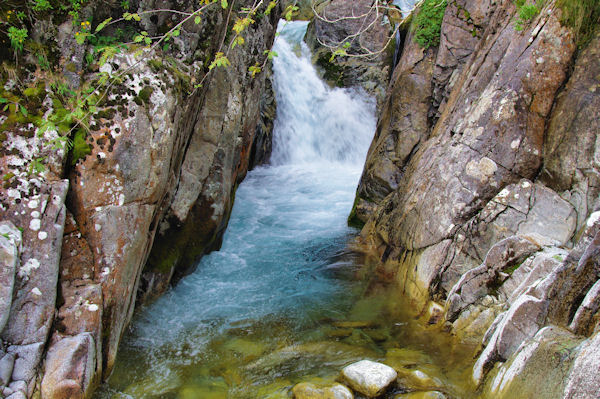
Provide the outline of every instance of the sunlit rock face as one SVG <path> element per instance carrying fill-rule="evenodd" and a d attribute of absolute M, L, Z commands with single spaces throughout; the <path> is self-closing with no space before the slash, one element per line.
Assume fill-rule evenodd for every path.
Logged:
<path fill-rule="evenodd" d="M 482 351 L 472 372 L 474 383 L 485 384 L 495 378 L 487 395 L 507 395 L 520 389 L 519 373 L 535 375 L 536 362 L 523 362 L 528 353 L 552 354 L 554 341 L 570 340 L 569 334 L 592 335 L 598 326 L 597 239 L 598 183 L 598 102 L 599 66 L 597 59 L 600 36 L 576 52 L 574 32 L 561 22 L 561 10 L 554 4 L 548 4 L 521 30 L 515 28 L 515 6 L 509 1 L 483 2 L 450 2 L 446 10 L 439 47 L 424 50 L 408 35 L 393 75 L 360 183 L 352 217 L 356 222 L 365 223 L 360 239 L 365 248 L 380 257 L 379 274 L 389 277 L 424 313 L 432 302 L 445 304 L 445 323 L 460 339 L 481 344 Z M 566 386 L 563 381 L 547 390 L 549 398 L 575 391 L 573 379 Z M 564 363 L 563 371 L 573 371 L 592 358 L 587 351 L 585 361 Z M 550 324 L 566 332 L 551 334 L 543 329 Z M 580 340 L 571 345 L 574 360 L 578 354 Z M 497 372 L 497 362 L 512 362 Z M 591 388 L 581 385 L 582 393 Z"/>

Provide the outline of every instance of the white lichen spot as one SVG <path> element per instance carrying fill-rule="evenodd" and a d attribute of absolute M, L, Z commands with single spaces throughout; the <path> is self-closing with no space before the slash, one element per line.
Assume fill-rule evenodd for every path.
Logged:
<path fill-rule="evenodd" d="M 43 241 L 44 240 L 48 237 L 48 236 L 47 232 L 43 231 L 40 231 L 38 234 L 38 239 Z"/>
<path fill-rule="evenodd" d="M 18 275 L 18 276 L 23 279 L 29 279 L 29 275 L 33 270 L 37 270 L 40 266 L 40 262 L 36 259 L 34 258 L 30 258 L 24 265 L 23 264 L 19 270 Z"/>
<path fill-rule="evenodd" d="M 506 188 L 504 188 L 504 189 L 500 191 L 501 192 L 497 194 L 497 198 L 501 199 L 506 198 L 510 195 L 510 191 Z"/>
<path fill-rule="evenodd" d="M 38 206 L 39 205 L 37 200 L 32 200 L 28 202 L 27 206 L 31 209 L 36 209 Z"/>
<path fill-rule="evenodd" d="M 515 150 L 519 147 L 520 143 L 520 139 L 515 139 L 517 140 L 512 141 L 510 145 L 511 147 L 511 149 Z"/>
<path fill-rule="evenodd" d="M 544 62 L 544 58 L 542 57 L 540 57 L 536 59 L 536 63 L 538 64 L 542 64 Z"/>
<path fill-rule="evenodd" d="M 105 267 L 102 269 L 101 276 L 105 276 L 109 274 L 110 273 L 110 269 L 107 267 Z"/>
<path fill-rule="evenodd" d="M 103 152 L 99 152 L 98 155 L 101 159 L 105 159 L 106 158 L 106 154 Z"/>
<path fill-rule="evenodd" d="M 531 187 L 531 183 L 528 181 L 523 181 L 521 185 L 523 188 L 527 188 Z"/>
<path fill-rule="evenodd" d="M 600 220 L 600 211 L 596 211 L 598 212 L 593 212 L 588 219 L 586 223 L 588 227 L 592 227 L 595 224 Z"/>
<path fill-rule="evenodd" d="M 125 196 L 124 194 L 120 194 L 119 197 L 118 201 L 118 205 L 120 206 L 124 205 L 125 201 Z"/>
<path fill-rule="evenodd" d="M 38 231 L 40 229 L 41 225 L 41 220 L 37 218 L 35 218 L 31 220 L 29 224 L 29 228 L 34 231 Z"/>
<path fill-rule="evenodd" d="M 36 211 L 34 211 L 31 213 L 31 217 L 34 218 L 35 218 L 39 219 L 41 215 L 40 216 L 40 212 Z"/>
<path fill-rule="evenodd" d="M 472 177 L 476 178 L 483 182 L 487 181 L 497 170 L 497 166 L 495 162 L 489 158 L 484 157 L 478 161 L 474 160 L 468 162 L 465 170 L 467 174 Z"/>
<path fill-rule="evenodd" d="M 31 290 L 32 294 L 33 294 L 37 296 L 41 296 L 42 294 L 38 287 L 35 287 Z"/>
<path fill-rule="evenodd" d="M 88 306 L 88 310 L 92 312 L 94 312 L 98 311 L 99 308 L 97 304 L 91 304 Z"/>
<path fill-rule="evenodd" d="M 7 190 L 7 195 L 11 198 L 15 199 L 19 199 L 21 198 L 21 194 L 19 190 L 10 188 L 12 189 L 10 189 Z"/>
<path fill-rule="evenodd" d="M 100 230 L 101 232 L 102 226 L 102 225 L 97 223 L 94 225 L 95 231 L 99 232 Z"/>

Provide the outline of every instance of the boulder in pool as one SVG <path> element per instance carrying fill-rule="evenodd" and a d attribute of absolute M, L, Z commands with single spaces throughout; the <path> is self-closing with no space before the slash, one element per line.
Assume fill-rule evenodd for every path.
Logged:
<path fill-rule="evenodd" d="M 383 393 L 397 377 L 397 372 L 392 368 L 384 364 L 375 362 L 368 360 L 363 360 L 345 367 L 342 371 L 341 376 L 342 380 L 354 390 L 370 398 L 377 397 Z"/>

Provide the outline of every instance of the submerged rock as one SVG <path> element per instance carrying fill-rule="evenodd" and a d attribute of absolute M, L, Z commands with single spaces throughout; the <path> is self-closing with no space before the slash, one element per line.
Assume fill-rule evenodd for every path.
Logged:
<path fill-rule="evenodd" d="M 327 387 L 319 388 L 315 385 L 311 383 L 298 383 L 292 390 L 292 394 L 295 399 L 353 399 L 354 397 L 351 391 L 343 385 L 337 384 Z"/>
<path fill-rule="evenodd" d="M 422 392 L 413 392 L 404 394 L 396 395 L 393 399 L 446 399 L 446 396 L 442 393 L 438 391 L 424 391 Z"/>
<path fill-rule="evenodd" d="M 392 368 L 384 364 L 375 362 L 368 360 L 363 360 L 345 367 L 341 373 L 341 379 L 347 383 L 352 389 L 370 398 L 376 397 L 384 392 L 390 386 L 397 376 L 397 372 Z"/>

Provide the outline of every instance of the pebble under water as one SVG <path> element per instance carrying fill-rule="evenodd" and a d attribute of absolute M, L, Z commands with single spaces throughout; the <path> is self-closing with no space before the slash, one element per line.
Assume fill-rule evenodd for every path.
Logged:
<path fill-rule="evenodd" d="M 274 49 L 279 55 L 273 62 L 277 107 L 272 164 L 252 170 L 237 190 L 235 203 L 221 249 L 204 257 L 194 273 L 181 280 L 176 287 L 152 304 L 139 310 L 122 342 L 113 376 L 96 392 L 97 399 L 152 398 L 288 398 L 290 387 L 301 381 L 326 382 L 334 380 L 341 368 L 350 362 L 366 358 L 419 364 L 437 379 L 436 384 L 451 396 L 468 397 L 460 382 L 467 377 L 470 349 L 458 346 L 442 333 L 430 333 L 407 312 L 407 305 L 393 299 L 386 287 L 363 280 L 366 270 L 362 257 L 348 250 L 347 245 L 358 231 L 347 226 L 346 219 L 351 209 L 356 188 L 376 123 L 374 103 L 362 94 L 345 89 L 331 89 L 319 79 L 311 63 L 309 50 L 302 41 L 306 28 L 306 22 L 281 23 Z"/>

